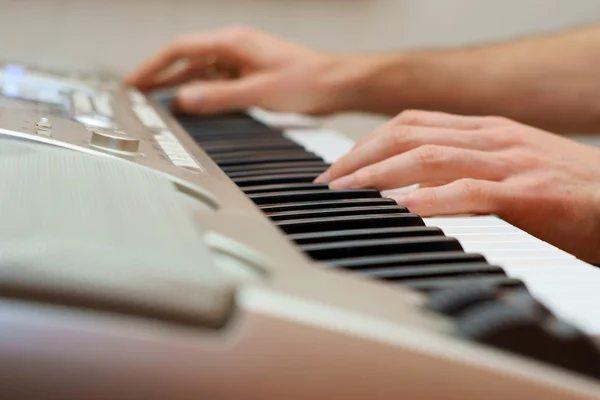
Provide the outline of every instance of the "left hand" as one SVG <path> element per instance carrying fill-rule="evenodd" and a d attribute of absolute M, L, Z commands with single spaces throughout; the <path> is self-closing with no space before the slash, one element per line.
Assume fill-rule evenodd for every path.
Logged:
<path fill-rule="evenodd" d="M 330 188 L 375 188 L 381 190 L 393 189 L 420 183 L 420 188 L 406 194 L 391 195 L 395 200 L 421 216 L 460 214 L 492 214 L 586 261 L 594 263 L 600 262 L 600 149 L 584 145 L 562 137 L 499 117 L 469 117 L 433 112 L 408 111 L 401 114 L 357 143 L 353 149 L 330 167 L 316 182 L 330 182 Z"/>

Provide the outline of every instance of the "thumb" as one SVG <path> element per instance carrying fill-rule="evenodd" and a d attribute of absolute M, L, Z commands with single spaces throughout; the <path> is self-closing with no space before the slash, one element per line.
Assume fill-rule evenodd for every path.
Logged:
<path fill-rule="evenodd" d="M 174 107 L 178 110 L 189 113 L 214 113 L 239 110 L 258 105 L 258 101 L 263 97 L 266 89 L 266 80 L 262 77 L 250 77 L 234 80 L 208 81 L 198 82 L 181 87 L 174 99 Z"/>

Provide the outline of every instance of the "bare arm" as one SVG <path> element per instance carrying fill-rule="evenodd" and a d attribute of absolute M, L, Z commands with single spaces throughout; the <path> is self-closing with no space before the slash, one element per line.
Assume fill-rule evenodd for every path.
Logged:
<path fill-rule="evenodd" d="M 360 83 L 353 86 L 356 91 L 354 98 L 358 100 L 350 107 L 356 110 L 394 115 L 405 109 L 435 110 L 468 115 L 500 115 L 556 132 L 572 132 L 583 133 L 600 132 L 600 25 L 499 44 L 463 49 L 435 51 L 421 51 L 380 56 L 379 62 L 371 64 L 371 68 L 360 77 Z"/>

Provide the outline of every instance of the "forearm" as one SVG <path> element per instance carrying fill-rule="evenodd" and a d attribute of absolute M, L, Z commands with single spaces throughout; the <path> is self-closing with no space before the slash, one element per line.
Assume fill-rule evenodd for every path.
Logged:
<path fill-rule="evenodd" d="M 352 109 L 393 115 L 405 109 L 435 110 L 470 115 L 500 115 L 556 132 L 600 132 L 600 26 L 563 33 L 477 48 L 443 51 L 427 51 L 379 56 L 353 86 L 355 100 Z"/>

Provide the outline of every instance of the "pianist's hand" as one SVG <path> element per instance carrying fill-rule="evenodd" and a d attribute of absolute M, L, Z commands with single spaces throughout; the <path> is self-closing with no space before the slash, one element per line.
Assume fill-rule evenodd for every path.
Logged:
<path fill-rule="evenodd" d="M 177 38 L 131 73 L 125 82 L 145 91 L 184 84 L 174 103 L 186 112 L 210 113 L 257 106 L 276 111 L 290 111 L 316 115 L 328 114 L 350 107 L 351 93 L 348 89 L 367 64 L 375 62 L 367 57 L 337 56 L 290 43 L 249 28 L 237 27 L 210 32 L 186 35 Z"/>
<path fill-rule="evenodd" d="M 405 205 L 413 212 L 426 216 L 469 213 L 474 214 L 494 214 L 530 233 L 587 261 L 600 263 L 600 149 L 582 144 L 550 133 L 498 117 L 470 117 L 431 112 L 409 111 L 401 114 L 357 143 L 351 151 L 337 162 L 316 181 L 330 183 L 331 188 L 376 188 L 380 190 L 392 189 L 419 183 L 426 185 L 407 194 L 394 196 L 398 203 Z"/>

